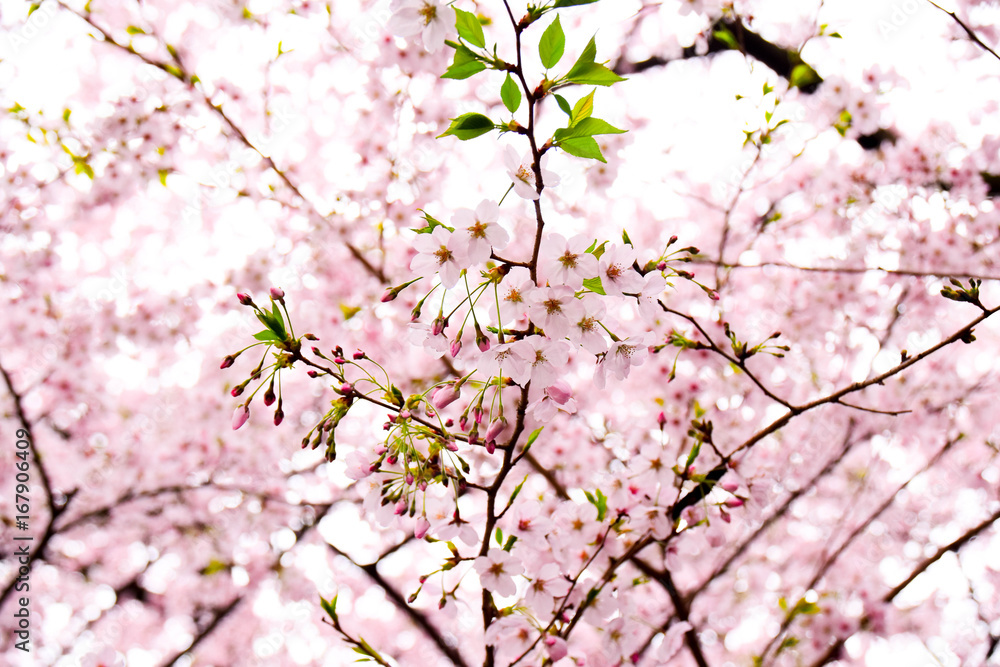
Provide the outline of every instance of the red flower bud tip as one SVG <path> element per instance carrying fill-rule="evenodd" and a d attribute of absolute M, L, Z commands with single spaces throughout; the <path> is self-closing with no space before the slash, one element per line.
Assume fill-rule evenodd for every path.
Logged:
<path fill-rule="evenodd" d="M 365 358 L 366 356 L 365 352 L 359 350 L 352 354 L 354 360 L 360 360 Z"/>
<path fill-rule="evenodd" d="M 303 335 L 304 339 L 312 341 L 319 341 L 318 337 L 313 334 L 309 333 L 307 333 Z"/>
<path fill-rule="evenodd" d="M 381 302 L 388 302 L 393 300 L 397 297 L 398 293 L 394 288 L 387 288 L 381 298 Z"/>
<path fill-rule="evenodd" d="M 385 422 L 383 426 L 383 430 L 387 430 L 386 431 L 390 430 L 392 426 L 391 422 Z"/>
<path fill-rule="evenodd" d="M 242 394 L 246 385 L 244 384 L 239 385 L 235 386 L 231 391 L 231 396 L 236 397 Z"/>
<path fill-rule="evenodd" d="M 405 480 L 407 485 L 412 485 L 414 482 L 414 477 L 411 472 L 406 474 Z"/>
<path fill-rule="evenodd" d="M 491 346 L 489 338 L 484 335 L 479 335 L 476 339 L 477 346 L 481 352 L 485 352 L 489 350 Z"/>
<path fill-rule="evenodd" d="M 732 508 L 736 508 L 740 507 L 744 505 L 744 501 L 742 499 L 734 497 L 735 498 L 730 498 L 725 501 L 725 506 Z"/>
<path fill-rule="evenodd" d="M 461 430 L 464 431 L 467 429 L 468 421 L 467 417 L 468 416 L 464 415 L 460 417 L 459 421 L 459 425 Z"/>
<path fill-rule="evenodd" d="M 450 418 L 445 421 L 445 425 L 446 427 L 451 428 L 454 424 L 454 420 Z"/>
<path fill-rule="evenodd" d="M 399 418 L 400 418 L 404 420 L 408 419 L 411 417 L 411 413 L 409 410 L 405 409 L 399 412 Z"/>
<path fill-rule="evenodd" d="M 349 383 L 345 383 L 341 385 L 340 391 L 344 394 L 349 394 L 353 392 L 353 386 Z"/>
<path fill-rule="evenodd" d="M 405 514 L 408 508 L 405 500 L 399 500 L 396 505 L 394 512 L 396 515 L 400 515 Z"/>
<path fill-rule="evenodd" d="M 233 430 L 237 430 L 245 424 L 249 418 L 250 414 L 248 408 L 244 405 L 237 407 L 233 415 L 232 424 Z"/>
<path fill-rule="evenodd" d="M 314 346 L 311 349 L 312 353 L 317 356 L 321 356 L 321 351 L 318 347 Z"/>
<path fill-rule="evenodd" d="M 678 237 L 676 235 L 672 235 L 674 236 L 671 236 L 668 242 L 668 245 L 672 245 L 678 241 Z"/>
<path fill-rule="evenodd" d="M 264 395 L 264 402 L 265 406 L 270 406 L 275 402 L 276 398 L 273 389 L 273 381 L 271 385 L 267 390 Z"/>
<path fill-rule="evenodd" d="M 438 606 L 439 610 L 444 608 L 446 606 L 447 602 L 446 598 L 442 597 L 439 601 Z"/>
<path fill-rule="evenodd" d="M 495 441 L 489 440 L 491 441 L 487 441 L 485 446 L 488 454 L 493 454 L 495 451 Z"/>
<path fill-rule="evenodd" d="M 720 509 L 720 515 L 724 522 L 729 523 L 731 523 L 731 518 L 730 514 L 726 512 L 722 509 Z"/>
<path fill-rule="evenodd" d="M 253 301 L 249 294 L 243 293 L 238 293 L 237 296 L 240 303 L 245 306 L 253 306 Z"/>
<path fill-rule="evenodd" d="M 715 290 L 709 292 L 709 298 L 714 301 L 718 301 L 720 300 L 720 296 Z"/>
<path fill-rule="evenodd" d="M 468 436 L 468 441 L 470 445 L 476 445 L 479 441 L 479 435 L 477 430 L 473 429 Z"/>
<path fill-rule="evenodd" d="M 285 294 L 283 290 L 277 287 L 271 287 L 269 291 L 270 297 L 275 300 L 281 301 L 284 298 Z"/>
<path fill-rule="evenodd" d="M 451 343 L 450 350 L 451 356 L 457 357 L 462 348 L 462 344 L 461 340 L 456 340 Z"/>
<path fill-rule="evenodd" d="M 441 334 L 447 326 L 447 322 L 445 318 L 439 317 L 432 321 L 432 335 L 436 336 Z"/>
<path fill-rule="evenodd" d="M 280 425 L 284 418 L 284 414 L 280 407 L 274 414 L 274 425 L 276 426 Z"/>
<path fill-rule="evenodd" d="M 229 355 L 225 357 L 220 366 L 220 369 L 225 369 L 231 367 L 235 361 L 235 356 Z"/>
<path fill-rule="evenodd" d="M 727 480 L 720 484 L 721 488 L 731 493 L 735 492 L 739 487 L 739 483 L 731 480 Z"/>
<path fill-rule="evenodd" d="M 473 417 L 476 424 L 481 424 L 483 417 L 483 411 L 478 407 L 473 409 Z"/>
<path fill-rule="evenodd" d="M 306 373 L 309 377 L 314 378 L 318 376 L 318 372 L 314 370 L 310 370 Z"/>
<path fill-rule="evenodd" d="M 346 364 L 346 359 L 343 358 L 339 356 L 334 358 L 334 363 L 340 365 Z"/>
<path fill-rule="evenodd" d="M 659 261 L 656 266 L 657 270 L 664 271 L 667 267 L 667 263 L 664 261 Z"/>
<path fill-rule="evenodd" d="M 665 413 L 661 411 L 657 417 L 657 422 L 660 428 L 663 429 L 666 423 L 666 418 Z"/>
<path fill-rule="evenodd" d="M 398 455 L 394 454 L 391 455 L 387 457 L 387 462 L 391 465 L 393 465 L 397 463 L 398 459 Z"/>
<path fill-rule="evenodd" d="M 448 439 L 445 443 L 446 448 L 450 451 L 458 451 L 458 447 L 456 442 L 452 439 Z"/>

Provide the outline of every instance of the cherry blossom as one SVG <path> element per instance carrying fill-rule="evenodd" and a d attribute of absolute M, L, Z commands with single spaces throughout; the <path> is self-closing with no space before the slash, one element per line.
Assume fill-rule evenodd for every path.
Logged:
<path fill-rule="evenodd" d="M 438 0 L 391 0 L 390 9 L 393 13 L 387 26 L 390 32 L 405 37 L 420 35 L 422 45 L 430 52 L 436 52 L 443 47 L 446 34 L 449 28 L 448 20 L 450 19 L 444 5 Z"/>
<path fill-rule="evenodd" d="M 565 285 L 577 290 L 583 286 L 583 279 L 597 277 L 599 270 L 597 258 L 593 254 L 585 252 L 592 242 L 585 235 L 577 235 L 568 240 L 559 234 L 549 234 L 540 256 L 540 262 L 552 285 Z"/>
<path fill-rule="evenodd" d="M 603 389 L 606 384 L 607 374 L 618 380 L 625 380 L 629 375 L 632 367 L 642 365 L 648 356 L 648 348 L 653 340 L 653 333 L 647 332 L 639 336 L 613 342 L 610 348 L 602 360 L 598 363 L 594 376 L 596 386 Z"/>
<path fill-rule="evenodd" d="M 536 178 L 532 164 L 532 158 L 530 154 L 520 158 L 512 147 L 508 145 L 505 149 L 504 156 L 504 162 L 509 176 L 513 184 L 514 192 L 523 199 L 537 200 L 541 197 L 537 190 Z M 545 169 L 541 169 L 542 180 L 545 187 L 554 187 L 558 185 L 560 180 L 558 175 Z"/>
<path fill-rule="evenodd" d="M 454 287 L 458 282 L 461 273 L 467 263 L 461 239 L 440 225 L 434 229 L 432 233 L 418 235 L 413 242 L 413 247 L 420 253 L 414 257 L 410 265 L 411 270 L 426 278 L 432 278 L 436 273 L 440 275 L 442 284 L 447 288 Z"/>
<path fill-rule="evenodd" d="M 456 227 L 456 232 L 464 244 L 461 251 L 470 263 L 482 263 L 488 260 L 492 251 L 501 251 L 506 247 L 509 240 L 509 235 L 497 222 L 499 215 L 499 207 L 495 202 L 488 200 L 483 200 L 474 211 L 467 209 L 457 209 L 452 219 L 452 224 Z"/>
<path fill-rule="evenodd" d="M 483 587 L 502 596 L 510 596 L 516 593 L 517 588 L 513 577 L 519 575 L 524 571 L 521 562 L 503 549 L 491 548 L 486 555 L 475 559 L 474 568 L 478 574 Z"/>

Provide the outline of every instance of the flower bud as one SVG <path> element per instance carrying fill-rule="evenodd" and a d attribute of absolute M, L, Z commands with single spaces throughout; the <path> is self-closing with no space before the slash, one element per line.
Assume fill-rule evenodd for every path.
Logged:
<path fill-rule="evenodd" d="M 238 406 L 233 414 L 232 425 L 233 430 L 237 430 L 243 426 L 248 420 L 250 415 L 249 410 L 245 405 Z"/>
<path fill-rule="evenodd" d="M 274 425 L 277 426 L 281 424 L 284 418 L 284 414 L 280 406 L 276 411 L 274 415 Z"/>
<path fill-rule="evenodd" d="M 429 522 L 425 516 L 421 516 L 416 519 L 414 530 L 414 537 L 417 539 L 422 539 L 427 533 L 430 527 Z"/>
<path fill-rule="evenodd" d="M 500 417 L 492 422 L 488 427 L 484 435 L 484 439 L 488 442 L 494 442 L 499 435 L 507 428 L 508 424 L 507 420 L 503 417 Z"/>
<path fill-rule="evenodd" d="M 398 296 L 398 291 L 394 288 L 387 288 L 381 297 L 380 301 L 384 303 L 394 300 Z"/>
<path fill-rule="evenodd" d="M 345 395 L 350 395 L 353 391 L 353 384 L 346 382 L 340 386 L 340 392 Z"/>
<path fill-rule="evenodd" d="M 547 635 L 544 640 L 545 646 L 550 658 L 553 662 L 557 662 L 568 655 L 568 649 L 566 640 L 561 637 L 551 635 Z"/>
<path fill-rule="evenodd" d="M 656 266 L 657 270 L 662 271 L 663 271 L 667 269 L 667 264 L 665 261 L 661 261 L 656 264 Z"/>
<path fill-rule="evenodd" d="M 236 397 L 242 394 L 247 384 L 247 381 L 241 384 L 234 387 L 231 391 L 231 396 Z"/>
<path fill-rule="evenodd" d="M 277 287 L 271 287 L 269 292 L 271 299 L 279 301 L 283 301 L 285 294 L 283 290 Z"/>
<path fill-rule="evenodd" d="M 245 306 L 254 306 L 252 299 L 249 294 L 243 293 L 238 293 L 237 296 L 240 303 Z"/>
<path fill-rule="evenodd" d="M 439 410 L 443 409 L 447 406 L 459 399 L 461 394 L 459 389 L 455 385 L 449 384 L 440 386 L 432 393 L 431 400 L 432 405 Z"/>
<path fill-rule="evenodd" d="M 319 340 L 318 337 L 313 334 L 309 333 L 307 333 L 303 335 L 304 339 L 312 341 L 316 341 Z"/>
<path fill-rule="evenodd" d="M 438 317 L 433 320 L 432 325 L 432 335 L 439 335 L 443 332 L 447 325 L 446 319 L 442 317 Z"/>
<path fill-rule="evenodd" d="M 308 372 L 307 370 L 307 375 L 312 378 L 314 378 L 318 376 L 318 372 L 314 370 L 309 370 Z"/>
<path fill-rule="evenodd" d="M 672 235 L 674 236 L 671 236 L 668 242 L 668 245 L 672 245 L 678 241 L 678 239 L 677 235 Z"/>
<path fill-rule="evenodd" d="M 730 508 L 736 508 L 740 507 L 744 505 L 744 501 L 742 499 L 735 497 L 726 500 L 725 505 Z"/>
<path fill-rule="evenodd" d="M 667 420 L 664 411 L 660 411 L 657 417 L 657 421 L 658 425 L 661 430 L 663 429 L 665 425 Z"/>
<path fill-rule="evenodd" d="M 229 355 L 225 357 L 220 366 L 220 369 L 225 369 L 230 367 L 234 364 L 236 357 L 232 355 Z"/>
<path fill-rule="evenodd" d="M 405 514 L 408 508 L 406 501 L 401 499 L 397 503 L 393 512 L 397 515 L 401 515 Z"/>
<path fill-rule="evenodd" d="M 365 352 L 361 351 L 362 350 L 358 350 L 352 355 L 354 360 L 360 360 L 365 358 L 366 356 Z"/>
<path fill-rule="evenodd" d="M 457 357 L 462 348 L 462 341 L 459 339 L 457 339 L 451 343 L 450 350 L 451 356 Z"/>
<path fill-rule="evenodd" d="M 274 379 L 272 378 L 269 386 L 264 395 L 264 402 L 265 406 L 270 406 L 275 402 L 276 398 L 274 391 Z"/>
<path fill-rule="evenodd" d="M 489 350 L 491 346 L 489 338 L 480 331 L 476 338 L 476 343 L 478 348 L 481 352 L 485 352 Z"/>
<path fill-rule="evenodd" d="M 553 384 L 546 388 L 545 392 L 552 400 L 561 405 L 565 404 L 571 397 L 572 393 L 571 389 L 567 382 L 561 379 L 557 379 Z"/>

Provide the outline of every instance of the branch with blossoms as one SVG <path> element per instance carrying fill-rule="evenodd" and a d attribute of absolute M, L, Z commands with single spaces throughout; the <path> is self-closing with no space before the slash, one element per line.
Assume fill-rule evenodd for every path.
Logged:
<path fill-rule="evenodd" d="M 361 403 L 385 413 L 384 438 L 372 448 L 351 444 L 346 460 L 348 478 L 371 480 L 366 512 L 427 542 L 445 542 L 450 554 L 433 573 L 478 574 L 486 667 L 503 661 L 537 659 L 547 665 L 568 655 L 568 641 L 625 563 L 632 563 L 664 589 L 679 621 L 674 627 L 697 664 L 707 664 L 697 631 L 690 620 L 690 604 L 667 569 L 654 568 L 639 557 L 648 546 L 667 547 L 672 538 L 708 523 L 698 505 L 735 509 L 744 505 L 736 484 L 724 480 L 734 458 L 805 412 L 829 403 L 880 414 L 899 414 L 847 403 L 844 397 L 882 382 L 954 342 L 973 342 L 973 328 L 998 310 L 982 306 L 976 280 L 944 289 L 943 297 L 977 306 L 982 314 L 952 337 L 882 374 L 799 406 L 775 394 L 753 371 L 748 360 L 761 353 L 782 357 L 789 347 L 776 344 L 777 333 L 760 342 L 743 341 L 726 325 L 727 344 L 713 340 L 696 318 L 666 305 L 664 295 L 675 280 L 686 280 L 717 301 L 719 295 L 682 268 L 699 254 L 695 247 L 672 250 L 676 235 L 661 248 L 639 251 L 623 229 L 620 243 L 578 235 L 567 238 L 546 229 L 547 190 L 559 185 L 559 176 L 546 167 L 552 150 L 583 159 L 606 161 L 596 137 L 624 132 L 594 115 L 596 90 L 624 80 L 598 59 L 596 39 L 590 38 L 572 65 L 560 67 L 568 43 L 557 10 L 590 3 L 595 0 L 559 0 L 529 7 L 521 19 L 503 2 L 514 38 L 514 53 L 501 57 L 486 36 L 487 18 L 453 6 L 455 39 L 446 39 L 445 8 L 432 0 L 395 0 L 391 27 L 400 35 L 418 38 L 430 49 L 451 48 L 453 59 L 441 78 L 463 80 L 491 70 L 499 75 L 503 119 L 472 111 L 453 118 L 439 137 L 469 141 L 493 132 L 528 145 L 524 153 L 507 144 L 501 153 L 508 177 L 496 191 L 503 195 L 437 217 L 429 210 L 412 230 L 414 255 L 407 272 L 385 290 L 384 304 L 414 292 L 409 340 L 432 356 L 453 358 L 454 378 L 420 383 L 394 377 L 388 361 L 371 358 L 363 349 L 348 354 L 339 344 L 322 350 L 315 334 L 296 335 L 283 289 L 272 288 L 265 304 L 242 292 L 238 297 L 264 327 L 247 347 L 224 358 L 222 368 L 232 367 L 243 354 L 259 360 L 230 394 L 243 398 L 233 414 L 233 429 L 245 426 L 258 395 L 278 427 L 285 419 L 281 374 L 301 366 L 336 395 L 302 440 L 302 448 L 323 449 L 327 462 L 338 457 L 337 430 Z M 593 386 L 601 391 L 668 346 L 713 352 L 743 372 L 764 395 L 788 411 L 735 449 L 716 442 L 712 422 L 697 415 L 688 433 L 689 450 L 673 468 L 675 479 L 650 498 L 657 528 L 633 533 L 639 537 L 616 556 L 607 547 L 627 532 L 628 514 L 613 511 L 601 489 L 586 490 L 587 505 L 564 500 L 571 528 L 544 534 L 549 548 L 580 525 L 588 531 L 578 541 L 586 556 L 582 568 L 544 571 L 527 542 L 531 520 L 516 501 L 526 481 L 508 485 L 522 460 L 541 468 L 529 450 L 548 445 L 542 431 L 559 414 L 577 411 L 567 377 L 572 358 L 593 362 Z M 509 257 L 511 209 L 528 202 L 535 222 L 528 256 Z M 363 656 L 387 665 L 375 647 L 347 632 L 339 622 L 334 601 L 321 601 L 333 627 Z M 659 337 L 653 332 L 664 312 L 690 322 L 705 340 L 694 340 L 674 331 Z M 556 106 L 566 118 L 549 136 L 541 136 L 537 121 L 542 105 Z M 546 604 L 503 606 L 501 600 L 516 594 L 523 578 Z M 524 49 L 530 35 L 536 37 L 540 74 L 527 69 Z M 599 558 L 608 559 L 597 584 L 585 585 L 584 574 Z M 441 607 L 456 600 L 461 581 L 452 588 L 442 582 Z M 638 326 L 620 324 L 609 315 L 627 308 Z M 475 518 L 462 515 L 470 499 L 483 508 Z M 592 87 L 572 102 L 563 95 L 579 86 Z M 540 35 L 531 28 L 549 14 L 556 14 Z M 540 471 L 566 497 L 555 473 Z M 519 517 L 504 539 L 507 515 Z M 362 567 L 371 577 L 380 577 L 374 563 Z M 507 643 L 511 636 L 529 637 L 522 645 Z M 412 604 L 430 575 L 423 574 Z"/>

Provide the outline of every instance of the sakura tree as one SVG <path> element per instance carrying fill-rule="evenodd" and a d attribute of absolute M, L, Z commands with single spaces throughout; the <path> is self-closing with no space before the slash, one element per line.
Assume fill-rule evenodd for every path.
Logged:
<path fill-rule="evenodd" d="M 46 1 L 3 4 L 0 290 L 5 294 L 0 369 L 4 389 L 1 600 L 4 662 L 14 665 L 343 665 L 359 659 L 385 665 L 649 665 L 1000 664 L 1000 468 L 995 420 L 1000 169 L 996 3 L 853 2 L 551 0 L 535 4 L 463 0 L 179 2 Z"/>

